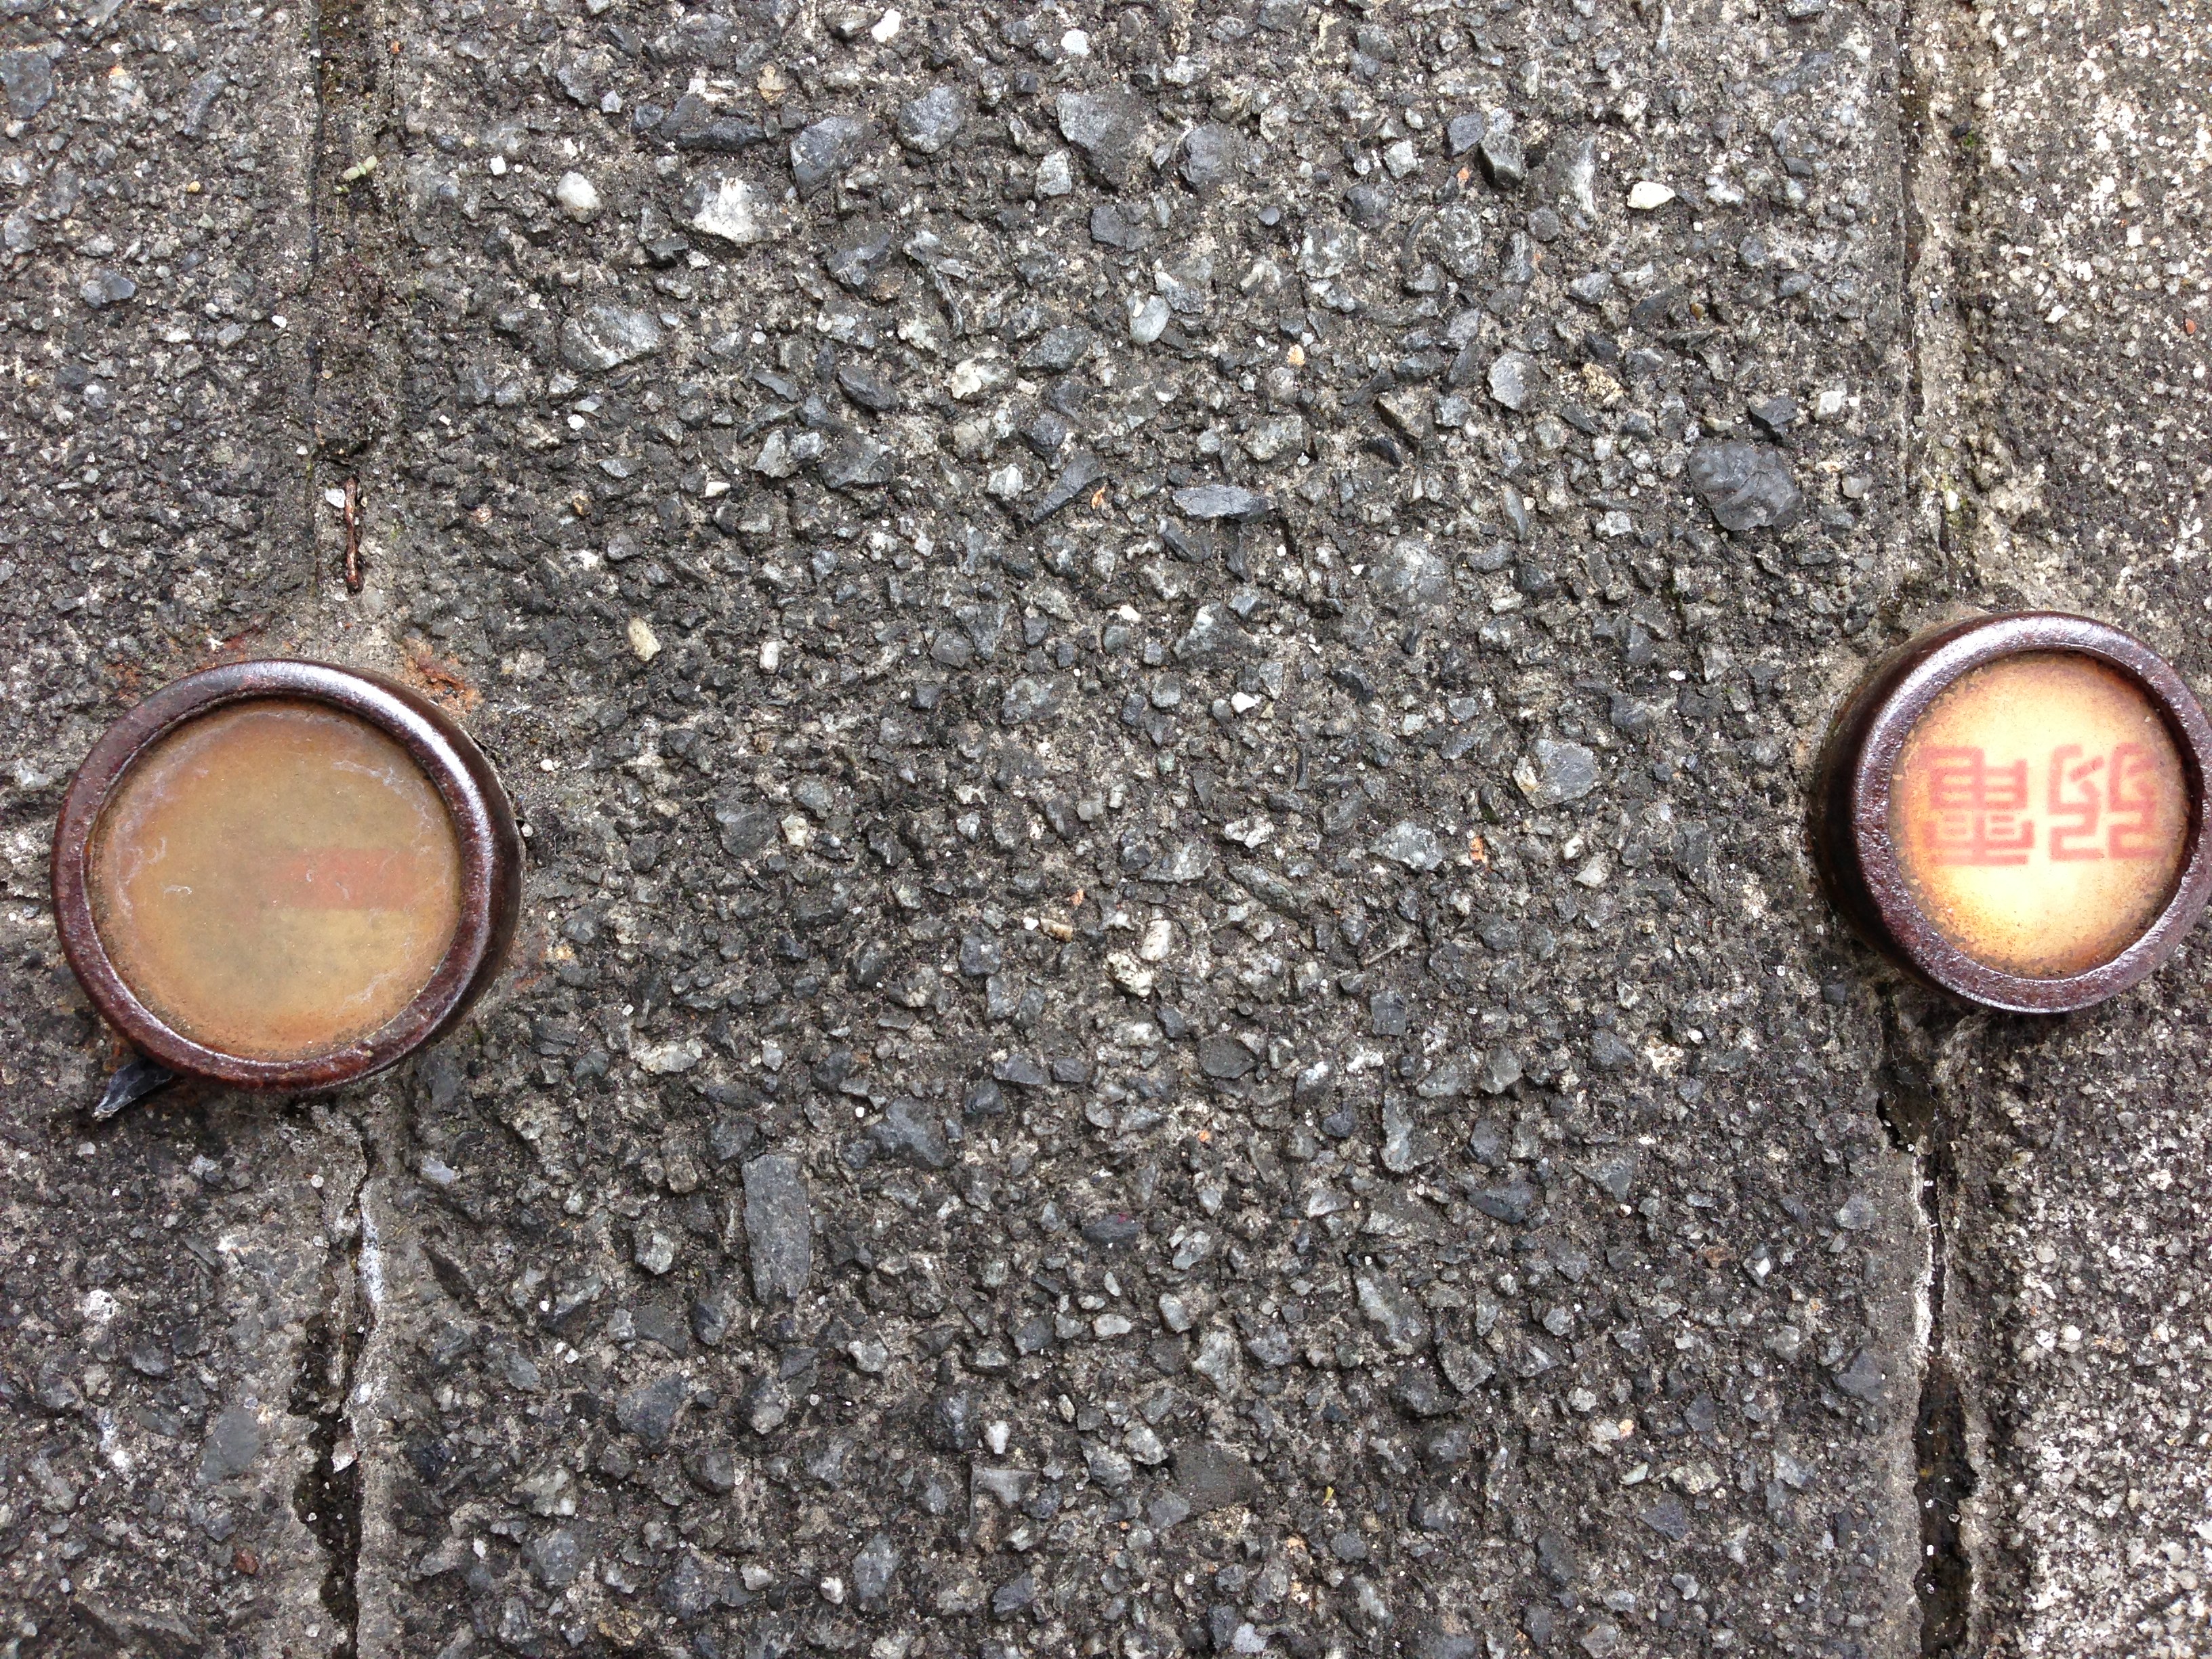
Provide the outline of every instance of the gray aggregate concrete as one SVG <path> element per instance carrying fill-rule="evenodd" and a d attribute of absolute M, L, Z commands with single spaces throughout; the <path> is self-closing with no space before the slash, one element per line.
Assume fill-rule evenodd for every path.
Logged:
<path fill-rule="evenodd" d="M 2113 1011 L 2051 1030 L 1957 1024 L 1838 935 L 1802 856 L 1803 785 L 1828 711 L 1874 653 L 1944 606 L 2032 597 L 2033 520 L 1931 432 L 1994 433 L 2009 468 L 2073 442 L 1985 375 L 2053 349 L 1996 312 L 1927 304 L 1933 276 L 1998 295 L 1989 178 L 1925 133 L 1943 97 L 2039 116 L 1965 22 L 1846 5 L 987 11 L 624 6 L 118 9 L 105 3 L 6 17 L 5 738 L 4 1267 L 0 1591 L 16 1653 L 1693 1654 L 1910 1655 L 1930 1641 L 2126 1644 L 2152 1605 L 2108 1575 L 2130 1540 L 2179 1588 L 2190 1466 L 2133 1425 L 2178 1424 L 2191 1340 L 2117 1394 L 2075 1347 L 2037 1359 L 2034 1245 L 2155 1237 L 2130 1294 L 2189 1278 L 2188 1164 L 2148 1140 L 2175 1184 L 2128 1210 L 2089 1202 L 2100 1044 L 2131 1055 L 2133 1129 L 2197 1147 L 2185 1066 L 2132 1032 L 2185 1030 L 2186 964 Z M 81 1115 L 118 1054 L 66 975 L 43 898 L 45 842 L 68 769 L 136 695 L 210 658 L 282 651 L 378 668 L 445 698 L 501 763 L 531 835 L 526 919 L 513 973 L 465 1030 L 398 1073 L 317 1103 L 173 1091 L 95 1130 Z M 2192 663 L 2180 604 L 2122 551 L 2189 480 L 2179 427 L 2167 472 L 2065 507 L 2107 541 L 2076 556 L 2080 599 Z M 2051 1500 L 2047 1448 L 2104 1502 L 2115 1447 L 2147 1468 L 2109 1517 Z M 342 582 L 343 481 L 364 503 L 361 592 Z M 2054 383 L 2124 347 L 2087 332 Z M 2142 1348 L 2130 1313 L 2074 1324 Z M 1929 1506 L 1972 1480 L 1955 1537 Z"/>
<path fill-rule="evenodd" d="M 1929 419 L 1923 501 L 1954 591 L 1983 605 L 2046 605 L 2108 617 L 2156 645 L 2196 686 L 2207 684 L 2206 456 L 2212 452 L 2212 280 L 2204 238 L 2212 138 L 2202 6 L 1962 9 L 1923 22 L 1917 40 L 1929 96 L 1922 199 L 1935 204 L 1936 265 L 1924 274 L 1946 400 Z M 1906 1046 L 1931 1064 L 1936 1173 L 1951 1270 L 1936 1340 L 1939 1368 L 1957 1374 L 1968 1474 L 1942 1489 L 1963 1534 L 1947 1627 L 1972 1650 L 2043 1654 L 2193 1655 L 2212 1650 L 2212 1439 L 2203 1416 L 2207 1157 L 2199 1037 L 2206 982 L 2201 944 L 2163 974 L 2108 1006 L 2066 1021 L 1923 1024 Z"/>

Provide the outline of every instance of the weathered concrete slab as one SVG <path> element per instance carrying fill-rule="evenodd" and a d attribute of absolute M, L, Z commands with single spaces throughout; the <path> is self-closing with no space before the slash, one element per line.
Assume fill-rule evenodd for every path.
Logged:
<path fill-rule="evenodd" d="M 2205 1650 L 2209 1454 L 2198 1397 L 2209 1334 L 2201 1301 L 2207 1224 L 2201 951 L 2193 947 L 2163 974 L 2108 1007 L 2060 1022 L 1996 1021 L 1929 1035 L 1948 1268 L 1938 1347 L 1961 1391 L 1948 1402 L 1959 1431 L 1923 1461 L 1952 1467 L 1937 1507 L 1961 1516 L 1943 1621 L 1973 1652 L 1993 1642 L 2021 1653 L 2179 1655 Z M 1923 25 L 1931 75 L 1926 136 L 1950 277 L 1930 283 L 1949 369 L 1948 441 L 1930 441 L 1929 523 L 1942 530 L 1948 594 L 1981 605 L 2045 605 L 2106 617 L 2153 642 L 2201 692 L 2208 685 L 2205 456 L 2212 451 L 2212 282 L 2204 232 L 2212 127 L 2202 7 L 1959 9 Z"/>
<path fill-rule="evenodd" d="M 19 513 L 3 588 L 20 690 L 9 703 L 10 1132 L 54 1207 L 15 1211 L 23 1255 L 77 1238 L 96 1177 L 221 1134 L 252 1146 L 237 1182 L 173 1174 L 177 1206 L 301 1254 L 289 1334 L 211 1354 L 175 1444 L 71 1497 L 70 1583 L 30 1544 L 20 1600 L 41 1628 L 88 1617 L 76 1589 L 300 1651 L 343 1633 L 359 1651 L 934 1651 L 1916 1652 L 1917 1310 L 1925 1249 L 1913 1166 L 1879 1117 L 1884 994 L 1809 890 L 1800 791 L 1828 708 L 1890 629 L 1910 575 L 1895 14 L 1836 5 L 1351 13 L 1272 1 L 1238 15 L 350 9 L 323 15 L 320 72 L 253 82 L 289 157 L 246 177 L 314 224 L 225 256 L 293 295 L 298 351 L 157 431 L 114 507 L 161 526 L 199 453 L 259 456 L 276 507 L 180 577 L 136 533 L 175 594 L 138 612 L 91 553 L 103 521 Z M 58 968 L 38 884 L 58 781 L 131 691 L 250 626 L 246 640 L 404 672 L 448 697 L 503 763 L 531 830 L 530 915 L 514 979 L 471 1028 L 404 1078 L 308 1115 L 228 1101 L 132 1116 L 91 1137 L 71 1117 L 107 1056 Z M 190 1501 L 226 1407 L 269 1367 L 314 1385 L 262 1433 L 321 1484 L 253 1486 L 262 1524 L 327 1585 L 314 1632 L 260 1625 Z M 105 1400 L 37 1405 L 38 1370 L 94 1285 L 73 1264 L 38 1285 L 6 1364 L 26 1401 L 3 1439 L 12 1468 L 100 1456 L 103 1424 L 179 1388 L 106 1364 Z M 81 289 L 141 230 L 103 207 L 22 259 L 46 289 L 53 374 L 138 313 Z M 814 1249 L 757 1300 L 747 1168 L 803 1173 Z M 33 112 L 9 155 L 98 155 L 88 103 Z M 362 592 L 338 586 L 339 531 L 318 492 L 351 474 L 365 504 Z M 25 385 L 10 489 L 49 500 L 44 392 Z M 222 325 L 182 305 L 145 333 L 147 398 L 200 385 L 151 342 Z M 153 1227 L 121 1260 L 173 1264 Z"/>
<path fill-rule="evenodd" d="M 100 725 L 146 688 L 214 654 L 321 647 L 302 533 L 309 488 L 300 307 L 313 271 L 313 82 L 301 17 L 220 7 L 160 13 L 100 5 L 9 15 L 0 28 L 5 102 L 0 239 L 6 259 L 0 614 L 6 692 L 0 808 L 0 1023 L 7 1190 L 0 1206 L 7 1374 L 0 1587 L 9 1642 L 26 1652 L 323 1651 L 351 1619 L 343 1411 L 363 1169 L 352 1103 L 285 1111 L 209 1096 L 163 1097 L 121 1133 L 86 1127 L 78 1109 L 116 1055 L 64 969 L 45 903 L 46 841 L 62 782 Z"/>

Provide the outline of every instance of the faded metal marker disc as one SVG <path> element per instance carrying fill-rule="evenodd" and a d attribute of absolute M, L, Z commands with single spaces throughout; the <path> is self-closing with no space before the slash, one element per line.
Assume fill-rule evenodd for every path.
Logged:
<path fill-rule="evenodd" d="M 53 884 L 58 925 L 73 969 L 101 1012 L 139 1051 L 171 1072 L 252 1087 L 309 1090 L 334 1086 L 383 1069 L 449 1027 L 495 976 L 513 933 L 520 891 L 520 842 L 505 794 L 483 756 L 443 713 L 413 692 L 370 676 L 307 662 L 268 661 L 210 669 L 161 690 L 120 720 L 96 744 L 70 787 L 55 834 Z"/>
<path fill-rule="evenodd" d="M 2194 699 L 2168 666 L 2128 635 L 2085 618 L 2036 613 L 1977 620 L 1922 637 L 1875 671 L 1839 719 L 1824 757 L 1816 836 L 1824 874 L 1839 905 L 1863 935 L 1926 979 L 1990 1007 L 2051 1012 L 2087 1005 L 2140 980 L 2170 953 L 2203 907 L 2212 877 L 2204 836 L 2206 767 L 2212 736 Z"/>
<path fill-rule="evenodd" d="M 118 971 L 140 999 L 187 1036 L 226 1052 L 273 1060 L 316 1055 L 383 1026 L 429 982 L 459 921 L 459 855 L 451 822 L 430 781 L 393 740 L 356 717 L 310 702 L 269 699 L 227 708 L 187 724 L 154 746 L 122 777 L 94 831 L 92 864 L 94 921 Z"/>

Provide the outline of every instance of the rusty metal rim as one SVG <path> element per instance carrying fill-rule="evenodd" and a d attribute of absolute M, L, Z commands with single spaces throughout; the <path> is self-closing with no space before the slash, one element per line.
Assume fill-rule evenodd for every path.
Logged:
<path fill-rule="evenodd" d="M 520 843 L 509 804 L 488 759 L 445 714 L 421 696 L 378 676 L 298 659 L 271 659 L 228 665 L 191 674 L 155 693 L 117 720 L 88 752 L 66 793 L 56 828 L 52 866 L 52 896 L 61 942 L 73 970 L 103 1016 L 140 1050 L 173 1071 L 243 1088 L 307 1092 L 337 1087 L 383 1070 L 454 1024 L 496 975 L 512 939 L 520 903 Z M 452 819 L 461 855 L 459 914 L 453 939 L 431 978 L 410 1005 L 375 1032 L 327 1053 L 292 1060 L 255 1059 L 208 1048 L 178 1031 L 138 1000 L 117 970 L 97 930 L 91 905 L 88 861 L 93 833 L 116 783 L 151 745 L 193 719 L 237 703 L 274 699 L 319 702 L 365 720 L 398 743 L 434 785 Z"/>
<path fill-rule="evenodd" d="M 1861 935 L 1929 982 L 1986 1007 L 2013 1012 L 2058 1014 L 2100 1002 L 2141 981 L 2172 956 L 2212 896 L 2212 836 L 2208 836 L 2208 777 L 2212 777 L 2212 729 L 2190 689 L 2165 661 L 2129 634 L 2088 618 L 2058 612 L 2022 612 L 1962 621 L 1915 640 L 1876 668 L 1837 720 L 1821 763 L 1814 830 L 1816 860 L 1838 907 Z M 2072 975 L 2038 978 L 2007 973 L 1968 956 L 1943 934 L 1914 900 L 1896 853 L 1890 830 L 1891 786 L 1895 767 L 1910 733 L 1937 697 L 1966 674 L 1998 659 L 2033 652 L 2061 652 L 2092 657 L 2122 673 L 2143 692 L 2164 720 L 2180 752 L 2190 795 L 2187 856 L 2160 913 L 2136 940 L 2110 961 Z"/>

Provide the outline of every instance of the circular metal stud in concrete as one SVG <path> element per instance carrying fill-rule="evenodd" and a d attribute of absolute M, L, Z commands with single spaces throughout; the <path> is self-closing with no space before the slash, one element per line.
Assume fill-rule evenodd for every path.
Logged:
<path fill-rule="evenodd" d="M 385 1069 L 453 1025 L 497 974 L 514 929 L 521 851 L 509 803 L 487 759 L 446 714 L 414 692 L 375 677 L 314 663 L 276 660 L 229 665 L 184 678 L 143 702 L 103 734 L 76 775 L 58 820 L 52 880 L 60 937 L 73 969 L 102 1015 L 143 1053 L 173 1072 L 250 1088 L 307 1091 L 331 1088 Z"/>
<path fill-rule="evenodd" d="M 1882 663 L 1855 694 L 1832 728 L 1820 769 L 1814 830 L 1819 861 L 1833 900 L 1861 935 L 1925 981 L 1988 1008 L 2045 1014 L 2090 1006 L 2139 981 L 2172 953 L 2212 893 L 2212 852 L 2204 837 L 2212 731 L 2191 692 L 2164 661 L 2132 636 L 2091 619 L 2055 613 L 2022 613 L 1972 619 L 1923 635 Z"/>

